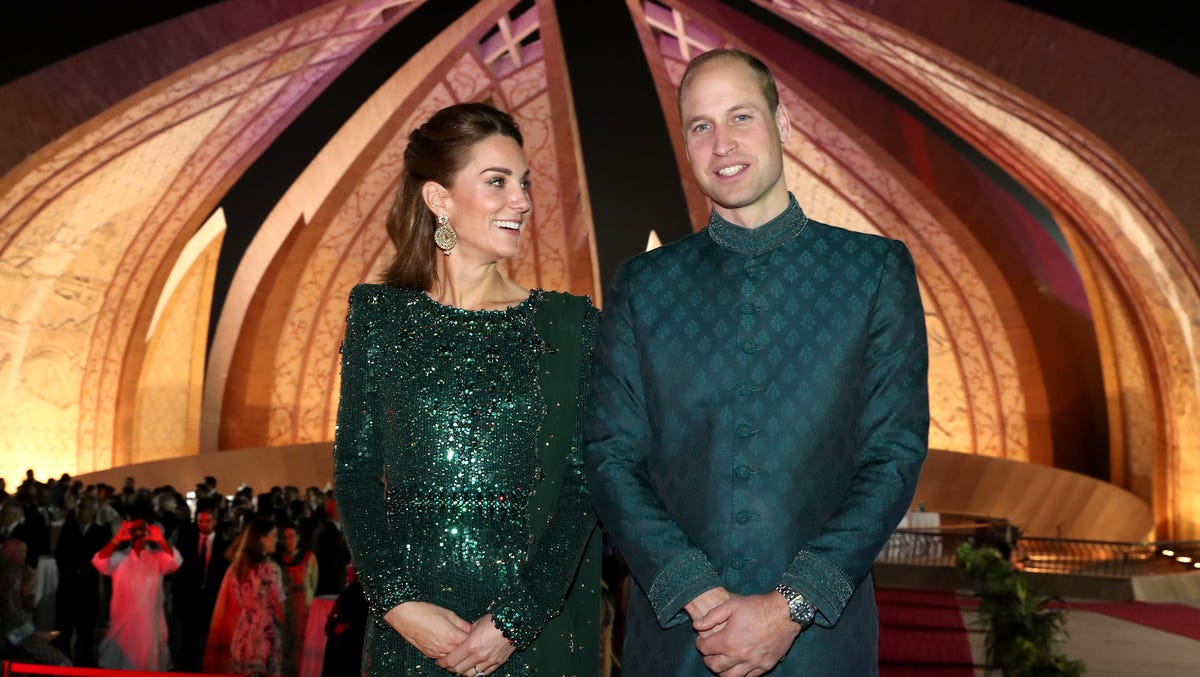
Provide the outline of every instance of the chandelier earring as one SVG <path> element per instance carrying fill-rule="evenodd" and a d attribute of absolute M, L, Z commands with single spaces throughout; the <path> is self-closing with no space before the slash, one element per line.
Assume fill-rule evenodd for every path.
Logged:
<path fill-rule="evenodd" d="M 458 240 L 456 232 L 449 224 L 449 218 L 447 214 L 442 213 L 437 216 L 437 226 L 433 234 L 435 245 L 439 248 L 448 256 L 456 245 Z"/>

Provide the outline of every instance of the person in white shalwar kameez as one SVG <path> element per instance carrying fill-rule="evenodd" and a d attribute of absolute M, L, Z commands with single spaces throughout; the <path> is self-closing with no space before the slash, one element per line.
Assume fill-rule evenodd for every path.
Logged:
<path fill-rule="evenodd" d="M 92 564 L 103 574 L 113 576 L 113 589 L 110 607 L 110 626 L 99 648 L 98 662 L 101 668 L 155 671 L 168 671 L 172 666 L 167 642 L 168 634 L 164 605 L 163 577 L 179 568 L 182 562 L 181 553 L 167 543 L 160 528 L 141 519 L 123 522 L 115 538 L 93 557 Z"/>

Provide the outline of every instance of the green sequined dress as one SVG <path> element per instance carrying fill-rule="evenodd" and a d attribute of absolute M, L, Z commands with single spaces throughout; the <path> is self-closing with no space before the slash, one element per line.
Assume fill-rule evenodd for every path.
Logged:
<path fill-rule="evenodd" d="M 355 567 L 371 609 L 363 661 L 364 675 L 446 674 L 381 620 L 386 611 L 405 601 L 423 601 L 445 607 L 471 622 L 488 613 L 519 650 L 494 675 L 596 675 L 599 671 L 599 537 L 583 477 L 580 440 L 589 365 L 599 314 L 584 298 L 536 289 L 520 304 L 500 311 L 469 311 L 439 304 L 420 291 L 361 284 L 351 292 L 346 334 L 342 349 L 342 381 L 334 455 L 335 494 Z"/>

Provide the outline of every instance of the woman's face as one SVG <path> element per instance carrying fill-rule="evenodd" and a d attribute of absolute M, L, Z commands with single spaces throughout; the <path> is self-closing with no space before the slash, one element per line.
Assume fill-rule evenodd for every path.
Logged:
<path fill-rule="evenodd" d="M 523 150 L 514 138 L 495 134 L 476 144 L 469 162 L 457 176 L 446 194 L 443 207 L 458 237 L 458 243 L 452 254 L 470 262 L 487 263 L 516 256 L 521 230 L 526 226 L 532 207 L 529 195 L 529 170 Z"/>
<path fill-rule="evenodd" d="M 263 538 L 263 545 L 265 553 L 273 553 L 276 549 L 277 539 L 275 530 L 270 530 Z"/>
<path fill-rule="evenodd" d="M 283 545 L 286 552 L 292 552 L 296 550 L 298 543 L 298 537 L 296 531 L 293 529 L 289 528 L 282 531 L 282 535 Z"/>

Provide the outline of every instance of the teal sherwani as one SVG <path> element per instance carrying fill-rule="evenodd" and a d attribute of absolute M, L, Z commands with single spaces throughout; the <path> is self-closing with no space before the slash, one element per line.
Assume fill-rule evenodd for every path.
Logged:
<path fill-rule="evenodd" d="M 772 675 L 865 675 L 877 672 L 877 613 L 868 569 L 908 507 L 928 448 L 928 356 L 923 311 L 912 259 L 902 242 L 833 227 L 807 219 L 793 196 L 783 214 L 753 230 L 738 227 L 713 214 L 706 229 L 621 264 L 606 294 L 585 434 L 584 460 L 597 513 L 638 583 L 630 597 L 622 659 L 624 676 L 707 675 L 684 606 L 703 591 L 720 585 L 738 594 L 766 593 L 782 582 L 800 591 L 819 608 L 815 625 L 801 634 Z"/>

